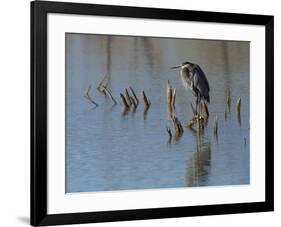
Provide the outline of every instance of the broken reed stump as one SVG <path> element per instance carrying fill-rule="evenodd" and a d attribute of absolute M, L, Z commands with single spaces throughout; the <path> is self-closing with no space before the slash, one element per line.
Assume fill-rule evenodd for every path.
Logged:
<path fill-rule="evenodd" d="M 227 110 L 227 109 L 225 109 L 224 117 L 226 121 L 228 117 Z"/>
<path fill-rule="evenodd" d="M 171 116 L 175 110 L 175 106 L 176 92 L 176 88 L 173 89 L 171 85 L 169 80 L 168 79 L 166 89 L 166 93 L 167 109 L 170 116 Z"/>
<path fill-rule="evenodd" d="M 85 100 L 86 99 L 96 106 L 98 106 L 98 104 L 91 98 L 90 93 L 91 89 L 91 85 L 90 84 L 84 95 Z"/>
<path fill-rule="evenodd" d="M 195 109 L 192 104 L 193 103 L 190 103 L 191 109 L 193 116 L 191 120 L 187 123 L 184 126 L 190 129 L 194 129 L 195 131 L 200 132 L 201 132 L 203 128 L 204 130 L 206 123 L 207 125 L 209 114 L 208 108 L 205 102 L 203 101 L 201 101 L 199 105 L 200 105 L 199 112 L 201 113 L 197 113 Z M 196 126 L 196 128 L 193 127 Z"/>
<path fill-rule="evenodd" d="M 104 88 L 107 88 L 108 81 L 108 77 L 106 76 L 105 75 L 99 83 L 97 87 L 96 88 L 99 92 L 106 96 L 106 90 L 105 92 Z"/>
<path fill-rule="evenodd" d="M 130 98 L 132 104 L 132 108 L 135 109 L 137 108 L 137 104 L 135 100 L 131 95 Z"/>
<path fill-rule="evenodd" d="M 183 126 L 187 127 L 185 128 L 193 128 L 193 125 L 196 123 L 193 119 L 191 120 Z"/>
<path fill-rule="evenodd" d="M 175 105 L 176 93 L 176 88 L 173 89 L 173 90 L 171 102 L 171 106 L 175 109 Z"/>
<path fill-rule="evenodd" d="M 199 132 L 203 131 L 201 130 L 204 129 L 205 125 L 205 121 L 203 117 L 202 117 L 197 114 L 195 115 L 194 115 L 192 119 L 187 123 L 184 125 L 186 128 L 193 129 L 198 132 Z M 196 126 L 196 128 L 193 127 Z"/>
<path fill-rule="evenodd" d="M 175 130 L 175 138 L 177 138 L 181 137 L 184 131 L 181 123 L 177 117 L 175 116 L 173 117 L 172 118 L 173 123 Z"/>
<path fill-rule="evenodd" d="M 218 119 L 217 114 L 214 119 L 214 134 L 217 138 L 218 134 Z"/>
<path fill-rule="evenodd" d="M 167 82 L 166 91 L 167 105 L 171 105 L 172 97 L 172 87 L 169 81 L 169 79 Z"/>
<path fill-rule="evenodd" d="M 171 104 L 172 98 L 172 87 L 169 80 L 167 81 L 166 90 L 166 94 L 167 110 L 168 114 L 170 118 L 172 117 L 173 113 L 173 109 Z"/>
<path fill-rule="evenodd" d="M 139 102 L 139 101 L 135 93 L 135 92 L 132 87 L 129 87 L 129 89 L 132 95 L 132 97 L 134 100 L 136 104 L 137 106 Z"/>
<path fill-rule="evenodd" d="M 104 76 L 96 88 L 99 92 L 106 96 L 108 96 L 112 101 L 114 105 L 118 103 L 117 102 L 111 93 L 111 92 L 107 87 L 108 81 L 108 77 L 106 76 Z"/>
<path fill-rule="evenodd" d="M 109 89 L 106 88 L 108 87 L 103 87 L 103 91 L 105 94 L 107 96 L 111 99 L 114 105 L 118 103 L 117 102 L 111 93 Z"/>
<path fill-rule="evenodd" d="M 126 100 L 126 99 L 122 93 L 120 93 L 121 102 L 122 102 L 124 109 L 129 109 L 129 106 Z"/>
<path fill-rule="evenodd" d="M 206 121 L 202 116 L 198 115 L 196 117 L 197 127 L 197 131 L 199 134 L 202 130 L 203 128 L 204 130 L 205 126 Z"/>
<path fill-rule="evenodd" d="M 209 117 L 209 113 L 207 105 L 204 101 L 201 101 L 200 106 L 200 116 L 201 116 L 203 117 L 205 121 L 207 121 Z"/>
<path fill-rule="evenodd" d="M 130 86 L 129 89 L 125 88 L 124 91 L 124 93 L 120 93 L 121 101 L 121 102 L 123 106 L 123 114 L 125 114 L 131 109 L 134 113 L 138 105 L 139 101 L 134 91 Z M 148 107 L 145 107 L 145 111 L 147 111 Z M 146 99 L 149 101 L 147 98 Z M 130 93 L 129 91 L 130 89 Z"/>
<path fill-rule="evenodd" d="M 168 142 L 170 145 L 172 138 L 172 133 L 170 128 L 168 127 L 166 127 L 166 130 L 168 134 L 169 138 L 168 137 Z"/>
<path fill-rule="evenodd" d="M 105 87 L 107 87 L 108 81 L 108 77 L 106 76 L 104 76 L 96 88 L 97 90 L 105 95 L 104 88 Z"/>
<path fill-rule="evenodd" d="M 127 102 L 130 107 L 132 104 L 132 102 L 127 88 L 125 88 L 124 94 Z"/>
<path fill-rule="evenodd" d="M 241 128 L 241 97 L 238 97 L 236 105 L 237 111 L 237 119 L 240 126 Z"/>
<path fill-rule="evenodd" d="M 241 105 L 241 97 L 238 97 L 236 106 L 237 108 L 237 113 L 239 113 L 240 115 Z"/>
<path fill-rule="evenodd" d="M 150 107 L 151 103 L 149 99 L 147 97 L 143 89 L 142 88 L 141 95 L 141 96 L 143 100 L 145 109 L 148 109 Z"/>
<path fill-rule="evenodd" d="M 231 107 L 231 102 L 230 93 L 228 90 L 226 97 L 226 103 L 228 107 L 228 111 L 230 111 Z"/>

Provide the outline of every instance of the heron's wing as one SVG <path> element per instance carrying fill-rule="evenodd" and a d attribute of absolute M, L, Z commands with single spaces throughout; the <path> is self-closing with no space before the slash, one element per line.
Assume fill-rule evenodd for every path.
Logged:
<path fill-rule="evenodd" d="M 198 90 L 203 97 L 204 98 L 209 102 L 209 90 L 210 90 L 208 81 L 205 74 L 198 64 L 197 67 L 194 67 L 193 72 L 193 77 L 194 85 Z"/>

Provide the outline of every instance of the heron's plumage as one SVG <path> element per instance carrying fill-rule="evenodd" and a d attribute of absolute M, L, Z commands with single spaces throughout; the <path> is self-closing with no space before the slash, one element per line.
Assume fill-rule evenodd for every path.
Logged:
<path fill-rule="evenodd" d="M 185 87 L 190 89 L 194 94 L 196 96 L 200 95 L 200 97 L 209 103 L 210 101 L 209 92 L 210 90 L 208 81 L 205 74 L 199 65 L 188 62 L 187 63 L 183 63 L 181 69 L 181 77 L 183 84 Z"/>

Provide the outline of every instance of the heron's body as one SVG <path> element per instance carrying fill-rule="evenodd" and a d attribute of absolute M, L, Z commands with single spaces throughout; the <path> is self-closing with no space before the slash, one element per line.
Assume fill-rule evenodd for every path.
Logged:
<path fill-rule="evenodd" d="M 209 84 L 205 74 L 199 65 L 189 62 L 185 62 L 178 66 L 172 67 L 172 69 L 180 68 L 180 72 L 181 78 L 183 84 L 186 89 L 190 89 L 196 97 L 197 98 L 196 103 L 196 112 L 197 110 L 197 106 L 201 100 L 203 100 L 209 103 L 210 101 L 209 90 L 210 92 Z"/>
<path fill-rule="evenodd" d="M 209 91 L 210 90 L 208 81 L 205 75 L 205 74 L 199 65 L 195 64 L 188 64 L 190 65 L 183 66 L 181 69 L 181 79 L 183 84 L 186 89 L 190 89 L 196 97 L 200 96 L 200 100 L 201 98 L 209 103 L 210 102 Z"/>

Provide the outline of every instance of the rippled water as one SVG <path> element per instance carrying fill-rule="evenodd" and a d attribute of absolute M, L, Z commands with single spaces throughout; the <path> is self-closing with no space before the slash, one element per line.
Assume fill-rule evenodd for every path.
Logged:
<path fill-rule="evenodd" d="M 249 42 L 176 39 L 133 37 L 108 36 L 85 34 L 66 34 L 66 86 L 67 98 L 66 115 L 67 119 L 66 132 L 67 140 L 66 155 L 66 192 L 87 192 L 112 190 L 166 188 L 200 186 L 249 184 Z M 179 140 L 168 143 L 168 135 L 166 131 L 166 126 L 172 127 L 166 107 L 166 84 L 168 79 L 177 90 L 176 109 L 176 114 L 183 124 L 189 121 L 192 117 L 190 102 L 195 102 L 195 98 L 190 91 L 186 91 L 181 83 L 179 72 L 169 68 L 187 60 L 199 64 L 206 74 L 209 81 L 211 102 L 209 106 L 210 118 L 202 136 L 185 127 L 183 135 Z M 119 95 L 128 86 L 133 87 L 138 95 L 143 88 L 152 103 L 150 108 L 145 113 L 142 102 L 134 112 L 122 113 Z M 99 93 L 95 88 L 104 75 L 108 75 L 109 79 L 108 87 L 119 103 L 113 107 L 111 100 Z M 96 108 L 82 96 L 90 85 L 92 85 L 91 98 L 100 105 Z M 236 114 L 236 100 L 240 96 L 242 101 L 240 122 Z M 218 136 L 215 138 L 213 131 L 215 114 L 218 116 Z M 231 105 L 229 111 L 226 103 L 226 95 L 229 91 L 231 95 Z"/>

